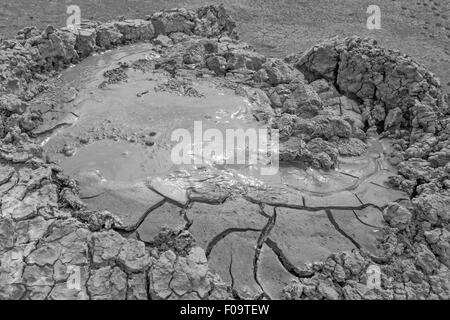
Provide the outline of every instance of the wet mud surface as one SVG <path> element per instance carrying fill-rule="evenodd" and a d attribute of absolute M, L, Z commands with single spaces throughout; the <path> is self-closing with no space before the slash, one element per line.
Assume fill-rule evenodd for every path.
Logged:
<path fill-rule="evenodd" d="M 42 32 L 30 27 L 14 39 L 2 42 L 1 58 L 4 64 L 0 102 L 1 119 L 0 178 L 0 297 L 7 299 L 436 299 L 448 299 L 450 290 L 448 238 L 450 133 L 449 111 L 439 81 L 423 67 L 401 53 L 381 48 L 375 41 L 356 37 L 327 40 L 302 53 L 281 59 L 267 58 L 236 38 L 235 25 L 222 6 L 208 6 L 196 10 L 176 9 L 159 12 L 146 19 L 122 20 L 103 24 L 91 23 L 75 31 L 49 28 Z M 195 136 L 195 121 L 202 121 L 203 129 L 279 129 L 279 169 L 276 175 L 262 175 L 259 169 L 269 163 L 223 164 L 221 156 L 208 156 L 200 163 L 176 165 L 171 156 L 173 131 L 182 128 Z M 372 287 L 367 270 L 375 267 L 379 272 L 378 286 Z M 80 279 L 76 288 L 67 285 L 74 267 Z M 235 152 L 249 154 L 254 150 L 239 145 Z M 188 157 L 194 161 L 201 156 L 193 150 Z"/>
<path fill-rule="evenodd" d="M 193 131 L 193 121 L 202 121 L 204 128 L 233 129 L 246 129 L 260 126 L 246 106 L 251 102 L 224 86 L 224 79 L 214 79 L 211 75 L 199 77 L 193 71 L 183 70 L 174 78 L 164 70 L 158 71 L 133 68 L 137 64 L 151 66 L 159 56 L 151 44 L 129 46 L 91 57 L 61 74 L 61 85 L 73 92 L 72 100 L 52 109 L 51 118 L 35 131 L 50 161 L 54 161 L 79 182 L 80 197 L 91 210 L 108 211 L 118 216 L 123 222 L 122 229 L 131 236 L 148 243 L 154 242 L 156 237 L 165 227 L 188 230 L 205 251 L 210 267 L 240 296 L 254 299 L 263 297 L 278 298 L 291 277 L 302 275 L 302 266 L 325 258 L 333 252 L 363 248 L 375 256 L 380 253 L 377 247 L 384 227 L 382 215 L 384 208 L 391 202 L 409 199 L 408 195 L 387 186 L 388 177 L 397 173 L 385 158 L 388 141 L 374 138 L 368 141 L 369 148 L 363 155 L 356 157 L 341 157 L 335 170 L 329 171 L 298 167 L 293 163 L 284 163 L 276 176 L 252 175 L 247 166 L 216 166 L 213 160 L 198 168 L 193 165 L 176 166 L 171 161 L 170 152 L 174 145 L 170 134 L 179 127 Z M 199 93 L 199 97 L 190 97 L 178 92 L 159 91 L 158 88 L 170 82 L 187 83 Z M 115 83 L 105 83 L 105 73 L 118 68 L 125 76 Z"/>

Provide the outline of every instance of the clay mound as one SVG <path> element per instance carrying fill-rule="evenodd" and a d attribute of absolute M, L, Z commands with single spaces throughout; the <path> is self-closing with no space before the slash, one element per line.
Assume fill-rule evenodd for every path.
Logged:
<path fill-rule="evenodd" d="M 445 103 L 440 82 L 435 76 L 411 58 L 397 51 L 380 48 L 374 40 L 354 37 L 341 40 L 333 39 L 313 47 L 300 57 L 292 61 L 297 68 L 305 74 L 306 78 L 310 81 L 323 78 L 333 83 L 340 92 L 352 98 L 356 98 L 364 104 L 364 110 L 365 120 L 369 126 L 377 126 L 382 131 L 401 129 L 411 130 L 416 141 L 420 132 L 435 133 L 443 129 L 439 120 L 449 112 L 448 107 Z"/>
<path fill-rule="evenodd" d="M 47 28 L 44 32 L 28 27 L 15 38 L 1 42 L 0 153 L 0 299 L 215 299 L 234 298 L 343 299 L 450 299 L 449 211 L 450 123 L 439 80 L 407 56 L 380 48 L 373 41 L 356 38 L 330 40 L 313 48 L 300 57 L 292 56 L 285 60 L 267 59 L 236 39 L 235 25 L 222 6 L 208 6 L 197 10 L 175 9 L 156 13 L 147 20 L 125 20 L 101 24 L 90 23 L 77 30 Z M 80 201 L 77 182 L 65 176 L 59 167 L 45 161 L 37 136 L 46 132 L 37 130 L 47 119 L 33 99 L 43 92 L 60 70 L 96 52 L 135 42 L 152 40 L 164 56 L 150 67 L 141 60 L 135 68 L 163 69 L 167 76 L 175 77 L 178 70 L 189 65 L 195 70 L 204 69 L 230 80 L 229 84 L 251 101 L 255 118 L 282 131 L 282 157 L 311 168 L 333 169 L 345 159 L 366 154 L 369 138 L 378 140 L 378 134 L 392 138 L 391 162 L 397 165 L 400 175 L 384 167 L 385 159 L 377 161 L 379 170 L 373 175 L 355 178 L 354 193 L 347 190 L 320 195 L 288 188 L 250 188 L 244 183 L 232 193 L 226 180 L 202 176 L 186 190 L 180 187 L 175 195 L 164 184 L 148 183 L 104 190 L 98 200 Z M 121 66 L 107 75 L 109 80 L 103 86 L 114 85 L 126 79 Z M 367 272 L 374 268 L 379 270 L 379 286 L 372 286 Z M 186 40 L 189 45 L 181 50 L 170 50 Z M 55 98 L 70 101 L 72 92 Z M 155 228 L 160 223 L 168 228 Z"/>

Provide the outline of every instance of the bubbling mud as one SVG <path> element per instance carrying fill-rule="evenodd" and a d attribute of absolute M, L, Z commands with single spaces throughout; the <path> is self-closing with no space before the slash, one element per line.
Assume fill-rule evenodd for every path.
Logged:
<path fill-rule="evenodd" d="M 261 272 L 267 273 L 267 267 L 280 277 L 264 276 L 260 283 L 255 269 L 248 269 L 253 263 L 244 259 L 234 272 L 234 286 L 240 295 L 255 297 L 261 294 L 263 286 L 276 297 L 286 284 L 286 274 L 296 275 L 299 271 L 296 266 L 324 258 L 332 252 L 357 247 L 378 255 L 376 244 L 380 236 L 382 208 L 392 201 L 408 197 L 402 193 L 390 190 L 384 186 L 387 176 L 397 173 L 385 158 L 389 142 L 375 137 L 367 140 L 368 149 L 361 156 L 339 157 L 336 168 L 329 170 L 317 169 L 293 162 L 282 163 L 276 175 L 263 176 L 251 165 L 222 165 L 214 161 L 207 161 L 199 165 L 175 165 L 170 157 L 174 143 L 170 136 L 175 129 L 184 128 L 193 134 L 193 121 L 202 121 L 203 129 L 214 128 L 218 130 L 260 128 L 264 125 L 253 118 L 251 101 L 224 85 L 223 79 L 201 76 L 189 69 L 179 70 L 175 77 L 164 70 L 145 70 L 144 66 L 153 64 L 159 55 L 150 44 L 142 44 L 125 47 L 91 57 L 61 74 L 65 87 L 75 88 L 75 97 L 58 111 L 59 117 L 54 117 L 36 130 L 49 159 L 55 162 L 78 181 L 81 199 L 93 210 L 108 210 L 122 219 L 124 230 L 134 233 L 141 240 L 152 243 L 163 226 L 179 227 L 187 223 L 192 225 L 189 229 L 206 252 L 211 267 L 227 281 L 231 281 L 229 267 L 229 250 L 239 244 L 241 248 L 232 254 L 236 258 L 251 255 L 258 237 L 264 237 L 266 226 L 273 228 L 261 261 Z M 270 210 L 271 206 L 284 208 L 278 222 L 273 225 Z M 185 221 L 173 213 L 191 202 L 191 207 L 185 214 Z M 259 213 L 258 203 L 268 207 L 267 218 Z M 219 210 L 219 214 L 212 220 L 203 215 L 212 210 Z M 290 216 L 294 223 L 291 227 L 285 219 Z M 229 212 L 239 212 L 239 216 L 229 217 Z M 239 195 L 245 195 L 246 200 L 240 200 Z M 164 199 L 176 204 L 170 206 Z M 47 131 L 48 126 L 57 129 Z M 307 216 L 299 219 L 298 214 Z"/>
<path fill-rule="evenodd" d="M 127 80 L 104 88 L 98 88 L 104 81 L 104 72 L 120 64 L 133 62 L 137 60 L 151 62 L 150 56 L 158 56 L 146 45 L 136 45 L 86 59 L 82 63 L 63 73 L 62 77 L 69 86 L 77 87 L 77 99 L 67 107 L 78 116 L 69 115 L 55 120 L 61 123 L 70 123 L 70 125 L 57 130 L 42 140 L 46 151 L 52 160 L 57 161 L 70 175 L 85 170 L 97 170 L 108 180 L 131 182 L 140 180 L 144 177 L 164 174 L 176 169 L 170 158 L 171 148 L 175 145 L 170 136 L 175 129 L 183 128 L 192 132 L 195 121 L 202 121 L 203 128 L 234 129 L 261 127 L 246 110 L 248 101 L 226 88 L 221 88 L 210 79 L 197 79 L 194 74 L 188 72 L 182 77 L 192 83 L 192 88 L 201 93 L 201 97 L 189 97 L 157 89 L 173 79 L 163 72 L 146 73 L 139 70 L 127 70 Z M 71 146 L 75 153 L 68 158 L 64 153 L 64 146 Z"/>
<path fill-rule="evenodd" d="M 143 19 L 84 24 L 79 30 L 26 28 L 14 39 L 2 41 L 0 53 L 5 66 L 0 82 L 6 94 L 0 96 L 2 145 L 0 149 L 1 257 L 0 298 L 32 299 L 61 298 L 100 299 L 212 299 L 235 298 L 246 299 L 277 298 L 302 299 L 449 299 L 448 211 L 449 203 L 449 114 L 438 79 L 407 56 L 381 48 L 373 41 L 356 37 L 329 40 L 300 55 L 291 55 L 284 60 L 265 57 L 237 39 L 233 22 L 222 6 L 207 6 L 196 10 L 176 9 L 162 11 Z M 262 176 L 251 165 L 221 165 L 213 156 L 200 165 L 174 165 L 170 156 L 172 131 L 181 127 L 192 132 L 194 121 L 201 120 L 205 128 L 272 128 L 280 130 L 280 168 L 277 175 Z M 78 267 L 82 281 L 77 291 L 65 285 L 67 269 Z M 380 270 L 379 287 L 368 281 L 368 270 Z M 121 45 L 127 46 L 100 54 L 90 54 Z M 84 60 L 59 74 L 60 67 Z M 251 151 L 242 146 L 234 151 L 241 153 Z M 70 173 L 78 182 L 63 174 Z M 141 41 L 150 43 L 127 45 Z"/>
<path fill-rule="evenodd" d="M 151 44 L 138 44 L 118 49 L 87 58 L 79 64 L 63 72 L 61 78 L 67 87 L 75 88 L 76 96 L 59 111 L 60 116 L 44 123 L 42 127 L 64 125 L 41 138 L 41 143 L 50 159 L 58 163 L 66 172 L 79 180 L 81 189 L 90 188 L 83 185 L 83 179 L 93 172 L 102 177 L 101 181 L 117 184 L 143 181 L 147 178 L 160 176 L 181 170 L 195 170 L 195 165 L 185 166 L 174 165 L 170 157 L 174 143 L 171 139 L 171 133 L 178 128 L 184 128 L 193 133 L 193 121 L 202 121 L 203 129 L 214 128 L 221 130 L 259 128 L 264 126 L 253 119 L 247 107 L 248 100 L 236 94 L 214 78 L 199 78 L 187 69 L 180 77 L 192 83 L 191 87 L 202 94 L 198 97 L 188 97 L 180 94 L 157 90 L 164 84 L 174 79 L 165 72 L 147 72 L 131 67 L 136 62 L 151 64 L 158 55 Z M 220 166 L 211 161 L 203 165 L 225 169 L 242 182 L 264 185 L 281 185 L 320 196 L 356 188 L 361 181 L 375 174 L 381 169 L 380 162 L 384 159 L 383 146 L 377 139 L 370 139 L 370 149 L 362 156 L 341 158 L 337 169 L 329 171 L 300 167 L 293 163 L 282 164 L 276 176 L 261 176 L 258 171 L 243 165 Z M 126 80 L 103 87 L 106 71 L 125 65 Z M 45 129 L 38 127 L 37 132 Z M 385 167 L 390 165 L 384 161 Z"/>

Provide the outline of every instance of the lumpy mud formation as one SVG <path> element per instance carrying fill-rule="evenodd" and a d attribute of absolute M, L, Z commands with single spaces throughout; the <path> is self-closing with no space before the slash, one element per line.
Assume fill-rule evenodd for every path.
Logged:
<path fill-rule="evenodd" d="M 1 42 L 0 151 L 0 298 L 10 299 L 450 299 L 449 111 L 438 79 L 406 55 L 381 48 L 372 40 L 356 38 L 330 39 L 301 54 L 292 54 L 283 60 L 265 57 L 237 39 L 234 23 L 222 6 L 209 6 L 195 10 L 176 9 L 159 12 L 144 20 L 127 20 L 87 24 L 78 29 L 24 29 L 13 39 Z M 202 121 L 204 128 L 230 129 L 271 128 L 280 130 L 280 171 L 275 176 L 262 176 L 250 165 L 224 165 L 212 157 L 200 165 L 175 165 L 171 160 L 172 132 L 180 127 L 193 132 L 194 121 Z M 368 270 L 374 266 L 380 269 L 380 286 L 368 284 Z M 75 271 L 80 279 L 78 286 L 67 285 Z"/>

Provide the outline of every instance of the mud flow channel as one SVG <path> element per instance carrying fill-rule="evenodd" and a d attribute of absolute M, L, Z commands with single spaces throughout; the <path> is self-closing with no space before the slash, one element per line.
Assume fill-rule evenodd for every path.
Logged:
<path fill-rule="evenodd" d="M 174 77 L 166 71 L 149 68 L 159 56 L 150 44 L 137 44 L 90 57 L 63 72 L 59 80 L 62 90 L 59 97 L 63 102 L 56 108 L 46 113 L 46 121 L 37 132 L 48 158 L 61 166 L 65 172 L 78 180 L 82 199 L 92 210 L 108 210 L 121 218 L 124 232 L 150 244 L 163 227 L 188 229 L 201 247 L 205 249 L 210 267 L 214 270 L 241 295 L 258 296 L 264 293 L 275 298 L 292 277 L 304 274 L 303 266 L 338 251 L 361 247 L 376 256 L 378 251 L 376 243 L 383 227 L 382 210 L 389 202 L 408 198 L 401 192 L 387 188 L 384 183 L 388 177 L 397 174 L 384 159 L 388 142 L 375 139 L 368 141 L 369 147 L 363 156 L 341 158 L 336 170 L 324 171 L 282 164 L 276 176 L 261 176 L 248 166 L 218 166 L 213 160 L 201 165 L 175 165 L 171 159 L 171 151 L 175 143 L 170 137 L 175 130 L 181 128 L 194 132 L 194 121 L 202 121 L 203 129 L 213 128 L 221 130 L 230 129 L 264 128 L 249 112 L 249 101 L 225 85 L 223 80 L 208 75 L 198 76 L 195 70 L 182 70 Z"/>

